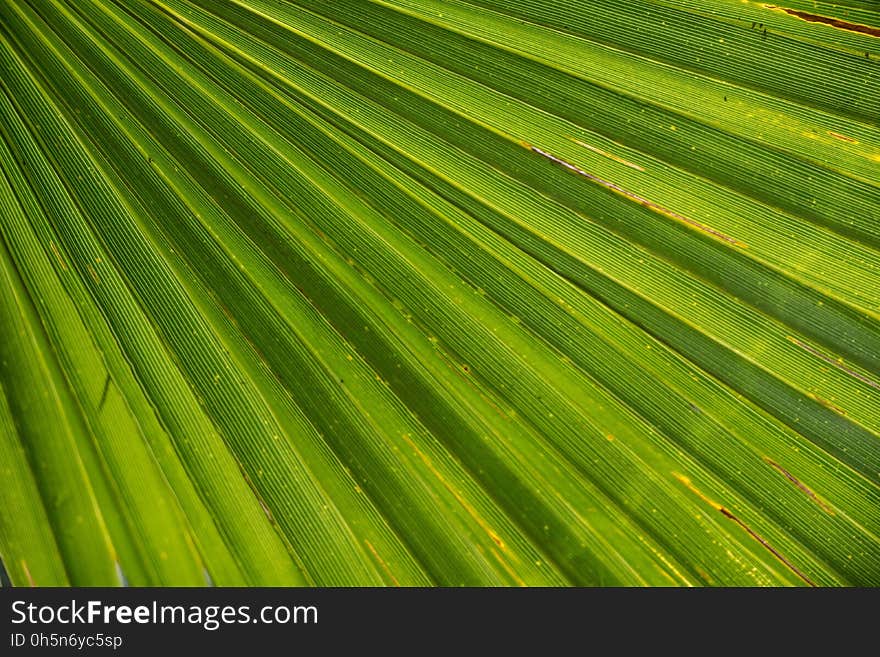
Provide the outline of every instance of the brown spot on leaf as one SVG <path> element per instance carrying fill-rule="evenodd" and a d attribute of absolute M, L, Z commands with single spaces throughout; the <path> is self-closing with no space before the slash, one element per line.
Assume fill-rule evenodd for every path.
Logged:
<path fill-rule="evenodd" d="M 764 457 L 764 461 L 783 475 L 787 479 L 807 495 L 825 511 L 830 514 L 834 515 L 834 511 L 809 488 L 805 485 L 787 470 L 771 459 Z"/>
<path fill-rule="evenodd" d="M 769 551 L 780 561 L 784 564 L 801 579 L 810 586 L 814 587 L 817 585 L 811 580 L 791 562 L 774 548 L 761 536 L 753 530 L 729 510 L 723 507 L 718 509 L 722 515 L 732 520 Z"/>
<path fill-rule="evenodd" d="M 613 154 L 600 149 L 579 139 L 568 138 L 573 142 L 589 150 L 612 160 L 630 168 L 643 172 L 645 169 L 639 165 L 628 161 Z"/>
<path fill-rule="evenodd" d="M 788 340 L 820 359 L 866 384 L 876 389 L 880 390 L 880 384 L 865 376 L 847 367 L 841 359 L 836 360 L 833 358 L 791 336 L 787 336 Z"/>
<path fill-rule="evenodd" d="M 812 393 L 807 393 L 810 397 L 822 405 L 836 412 L 841 415 L 845 416 L 847 415 L 846 411 L 838 406 L 827 400 L 819 396 Z"/>
<path fill-rule="evenodd" d="M 628 199 L 663 215 L 680 221 L 733 245 L 747 249 L 747 245 L 712 228 L 664 207 L 657 203 L 632 192 L 614 183 L 594 175 L 567 161 L 526 142 L 520 142 L 522 146 L 563 167 Z"/>
<path fill-rule="evenodd" d="M 833 131 L 827 131 L 827 134 L 836 139 L 850 143 L 856 144 L 859 142 L 855 139 L 847 136 Z"/>
<path fill-rule="evenodd" d="M 691 483 L 690 479 L 678 473 L 672 473 L 676 478 L 692 492 L 727 518 L 734 522 L 762 545 L 766 549 L 801 579 L 811 586 L 817 586 L 811 580 L 783 555 L 774 548 L 761 536 L 740 519 L 731 511 L 722 505 L 708 497 L 699 490 Z"/>
<path fill-rule="evenodd" d="M 773 5 L 763 5 L 768 9 L 784 12 L 808 22 L 824 24 L 836 28 L 868 35 L 875 37 L 880 37 L 880 28 L 854 23 L 831 17 L 823 16 L 798 10 L 781 7 Z"/>

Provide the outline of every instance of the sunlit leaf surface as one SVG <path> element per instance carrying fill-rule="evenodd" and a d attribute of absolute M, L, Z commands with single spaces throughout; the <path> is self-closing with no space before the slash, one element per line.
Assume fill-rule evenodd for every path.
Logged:
<path fill-rule="evenodd" d="M 28 585 L 879 585 L 880 568 L 880 10 L 875 2 L 707 0 L 314 0 L 3 0 L 0 13 L 0 557 L 11 584 Z"/>

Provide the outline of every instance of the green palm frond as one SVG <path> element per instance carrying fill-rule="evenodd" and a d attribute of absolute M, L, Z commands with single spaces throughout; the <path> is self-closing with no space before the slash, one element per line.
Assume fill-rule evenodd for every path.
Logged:
<path fill-rule="evenodd" d="M 15 585 L 876 585 L 880 583 L 880 17 L 876 3 L 780 0 L 785 6 L 735 0 L 358 0 L 326 2 L 263 0 L 8 0 L 0 12 L 0 559 Z"/>

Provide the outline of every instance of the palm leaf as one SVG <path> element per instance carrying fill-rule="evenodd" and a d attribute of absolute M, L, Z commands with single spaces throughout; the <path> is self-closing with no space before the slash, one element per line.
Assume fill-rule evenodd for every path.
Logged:
<path fill-rule="evenodd" d="M 784 7 L 726 0 L 549 1 L 471 0 L 233 1 L 14 0 L 0 8 L 0 208 L 0 458 L 0 557 L 13 585 L 258 585 L 877 585 L 880 577 L 880 97 L 876 5 L 786 1 Z"/>

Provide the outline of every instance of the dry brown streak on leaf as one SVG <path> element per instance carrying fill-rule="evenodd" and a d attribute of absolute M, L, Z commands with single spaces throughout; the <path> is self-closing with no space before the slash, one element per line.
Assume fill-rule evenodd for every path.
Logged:
<path fill-rule="evenodd" d="M 809 488 L 805 485 L 787 470 L 770 458 L 764 457 L 764 461 L 779 472 L 807 495 L 820 506 L 823 510 L 834 516 L 834 511 Z"/>
<path fill-rule="evenodd" d="M 845 416 L 847 415 L 847 412 L 843 409 L 829 401 L 819 396 L 812 393 L 807 393 L 810 397 L 822 405 L 833 410 L 839 414 Z"/>
<path fill-rule="evenodd" d="M 850 143 L 856 144 L 860 143 L 855 139 L 847 136 L 833 131 L 828 130 L 827 134 L 836 139 Z"/>
<path fill-rule="evenodd" d="M 626 166 L 642 172 L 646 171 L 643 167 L 637 164 L 630 162 L 611 153 L 609 153 L 583 141 L 573 138 L 568 138 L 573 142 L 589 150 Z"/>
<path fill-rule="evenodd" d="M 880 390 L 880 384 L 865 376 L 845 366 L 842 362 L 831 357 L 791 336 L 787 336 L 788 340 L 815 356 L 875 389 Z"/>
<path fill-rule="evenodd" d="M 582 169 L 552 154 L 526 142 L 521 142 L 522 146 L 567 169 L 650 209 L 666 216 L 676 219 L 711 235 L 726 242 L 741 248 L 747 248 L 747 245 L 712 228 L 664 207 L 648 199 L 629 191 L 614 183 L 589 173 Z"/>
<path fill-rule="evenodd" d="M 705 495 L 691 483 L 690 479 L 678 473 L 672 473 L 676 478 L 692 492 L 705 502 L 714 508 L 727 518 L 731 520 L 758 542 L 801 579 L 809 585 L 814 587 L 817 585 L 811 580 L 790 561 L 743 521 L 727 508 Z"/>
<path fill-rule="evenodd" d="M 798 10 L 781 7 L 773 5 L 765 4 L 765 8 L 777 11 L 781 11 L 806 21 L 808 22 L 824 24 L 836 28 L 868 35 L 875 37 L 880 37 L 880 28 L 868 26 L 810 13 Z"/>
<path fill-rule="evenodd" d="M 806 583 L 814 588 L 817 585 L 803 573 L 793 564 L 774 548 L 762 537 L 726 508 L 722 507 L 717 509 L 726 517 L 732 520 L 737 524 L 762 545 Z"/>

